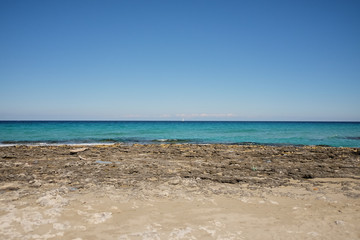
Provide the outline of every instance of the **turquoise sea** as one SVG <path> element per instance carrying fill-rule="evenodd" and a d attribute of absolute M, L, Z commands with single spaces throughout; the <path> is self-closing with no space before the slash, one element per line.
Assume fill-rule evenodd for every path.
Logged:
<path fill-rule="evenodd" d="M 92 144 L 103 143 L 139 143 L 143 144 L 154 143 L 192 143 L 205 144 L 212 143 L 235 144 L 258 144 L 281 145 L 324 145 L 341 147 L 360 147 L 360 122 L 241 122 L 237 122 L 219 121 L 221 122 L 192 121 L 179 122 L 173 121 L 0 121 L 0 145 L 29 144 Z"/>

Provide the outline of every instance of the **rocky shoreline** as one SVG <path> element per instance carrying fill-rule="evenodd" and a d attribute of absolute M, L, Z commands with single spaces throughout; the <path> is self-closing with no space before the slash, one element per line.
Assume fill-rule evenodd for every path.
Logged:
<path fill-rule="evenodd" d="M 13 146 L 0 148 L 0 195 L 1 199 L 0 228 L 0 237 L 10 239 L 92 239 L 86 237 L 92 227 L 97 226 L 92 234 L 103 236 L 104 229 L 102 223 L 109 223 L 118 209 L 134 209 L 128 204 L 138 204 L 142 210 L 137 213 L 137 217 L 151 216 L 150 223 L 165 206 L 171 205 L 180 199 L 180 210 L 186 210 L 186 204 L 202 204 L 209 212 L 227 202 L 239 207 L 237 214 L 243 213 L 252 203 L 255 210 L 246 214 L 255 214 L 258 208 L 264 207 L 264 211 L 281 211 L 278 205 L 273 203 L 283 202 L 282 207 L 292 209 L 309 202 L 314 201 L 327 209 L 319 218 L 332 214 L 335 209 L 350 213 L 338 219 L 339 211 L 329 221 L 336 225 L 346 224 L 347 231 L 326 235 L 328 225 L 324 224 L 313 234 L 309 234 L 311 226 L 304 227 L 295 238 L 306 236 L 312 239 L 321 236 L 333 239 L 344 236 L 360 239 L 360 232 L 355 225 L 360 219 L 360 150 L 356 148 L 339 148 L 319 146 L 306 146 L 302 147 L 288 146 L 226 145 L 216 144 L 204 145 L 182 144 L 172 144 L 126 145 L 117 144 L 113 145 L 83 146 Z M 174 239 L 262 239 L 250 234 L 253 226 L 245 226 L 240 235 L 236 230 L 223 208 L 225 222 L 229 221 L 227 225 L 211 234 L 213 230 L 206 231 L 197 224 L 178 216 L 171 219 L 179 224 L 172 226 L 158 220 L 162 227 L 150 233 L 135 223 L 132 225 L 123 219 L 123 224 L 128 224 L 128 230 L 119 230 L 121 225 L 112 225 L 112 235 L 102 239 L 169 239 L 171 230 L 188 229 L 189 233 L 178 232 Z M 292 239 L 287 234 L 281 235 L 278 228 L 280 224 L 271 229 L 278 239 Z M 42 213 L 37 219 L 29 220 L 28 211 Z M 96 200 L 87 212 L 79 202 L 89 202 Z M 69 221 L 70 208 L 77 212 L 74 222 Z M 149 201 L 153 203 L 154 211 L 147 214 Z M 105 206 L 112 205 L 110 209 L 103 211 L 99 201 Z M 208 215 L 209 219 L 220 221 L 216 216 Z M 80 233 L 75 225 L 82 221 L 86 222 L 79 225 Z M 287 218 L 286 211 L 278 219 Z M 118 221 L 127 216 L 119 214 Z M 97 211 L 89 210 L 94 209 L 94 205 L 98 204 Z M 256 221 L 265 216 L 258 215 Z M 134 234 L 135 230 L 140 231 L 139 235 Z M 177 215 L 169 209 L 169 214 Z M 146 238 L 149 234 L 154 237 Z"/>
<path fill-rule="evenodd" d="M 236 184 L 243 183 L 272 187 L 286 184 L 292 179 L 296 180 L 318 178 L 360 178 L 360 150 L 355 148 L 310 147 L 302 147 L 284 146 L 280 147 L 266 146 L 230 145 L 207 145 L 173 144 L 138 145 L 105 145 L 81 147 L 67 146 L 24 146 L 4 147 L 0 148 L 0 182 L 6 182 L 17 181 L 24 185 L 32 186 L 62 183 L 71 186 L 85 188 L 92 184 L 110 184 L 115 186 L 132 185 L 140 181 L 166 181 L 174 177 L 197 179 L 213 182 Z"/>

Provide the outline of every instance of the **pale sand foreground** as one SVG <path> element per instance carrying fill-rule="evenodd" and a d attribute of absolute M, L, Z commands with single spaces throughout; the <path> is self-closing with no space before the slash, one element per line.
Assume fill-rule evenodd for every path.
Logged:
<path fill-rule="evenodd" d="M 101 189 L 97 188 L 84 191 L 63 187 L 46 191 L 40 196 L 33 196 L 18 198 L 17 192 L 11 191 L 1 194 L 0 205 L 0 239 L 147 239 L 360 239 L 360 201 L 343 195 L 339 190 L 343 181 L 356 185 L 360 184 L 358 180 L 351 179 L 327 180 L 321 179 L 322 187 L 314 187 L 313 182 L 303 183 L 294 182 L 295 186 L 248 190 L 247 186 L 224 184 L 217 183 L 207 187 L 218 194 L 201 191 L 196 180 L 182 179 L 174 179 L 172 183 L 155 184 L 145 183 L 136 189 L 116 189 L 110 186 Z"/>
<path fill-rule="evenodd" d="M 36 156 L 41 156 L 47 148 L 35 148 L 30 155 L 27 149 L 3 149 L 0 194 L 0 239 L 168 239 L 360 239 L 360 181 L 358 177 L 359 159 L 356 155 L 350 155 L 348 162 L 352 164 L 352 170 L 347 170 L 344 159 L 339 172 L 353 177 L 331 178 L 295 179 L 284 176 L 269 185 L 263 180 L 267 178 L 254 170 L 249 170 L 246 182 L 229 183 L 214 178 L 227 176 L 226 168 L 222 168 L 221 174 L 214 172 L 211 176 L 196 177 L 182 176 L 181 171 L 187 169 L 186 164 L 193 164 L 194 159 L 181 162 L 179 157 L 163 169 L 179 169 L 176 173 L 164 176 L 157 170 L 155 176 L 129 178 L 141 170 L 136 165 L 146 167 L 140 162 L 138 153 L 128 158 L 127 167 L 130 162 L 135 162 L 128 176 L 122 175 L 120 180 L 109 173 L 122 164 L 95 163 L 89 158 L 100 149 L 91 147 L 87 157 L 78 156 L 79 161 L 88 161 L 89 165 L 66 166 L 61 159 L 67 160 L 69 155 L 64 154 L 69 148 L 54 149 L 45 156 L 54 158 L 53 162 L 46 159 L 33 162 Z M 27 168 L 33 168 L 35 178 L 24 181 L 11 180 L 22 177 Z M 58 178 L 51 178 L 52 164 L 57 167 L 64 165 L 64 171 L 54 173 Z M 156 165 L 155 160 L 151 163 L 155 170 L 163 164 Z M 81 175 L 81 168 L 85 170 L 85 166 L 89 167 L 85 175 Z M 151 151 L 157 152 L 159 147 L 154 146 Z M 206 167 L 213 163 L 208 158 Z M 116 153 L 122 147 L 111 149 Z M 266 150 L 279 150 L 279 148 L 269 148 Z M 248 158 L 255 163 L 256 158 Z M 93 170 L 95 176 L 89 176 Z M 238 155 L 245 159 L 246 155 Z M 276 181 L 282 184 L 276 186 Z M 108 154 L 109 150 L 103 150 Z M 216 159 L 221 158 L 218 154 Z"/>

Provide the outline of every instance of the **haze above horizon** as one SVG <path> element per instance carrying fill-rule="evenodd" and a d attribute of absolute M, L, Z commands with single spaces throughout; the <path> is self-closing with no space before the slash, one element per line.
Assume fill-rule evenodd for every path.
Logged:
<path fill-rule="evenodd" d="M 139 1 L 59 0 L 49 1 L 1 0 L 0 8 L 0 120 L 183 120 L 302 121 L 360 121 L 360 1 L 355 1 L 193 1 Z"/>

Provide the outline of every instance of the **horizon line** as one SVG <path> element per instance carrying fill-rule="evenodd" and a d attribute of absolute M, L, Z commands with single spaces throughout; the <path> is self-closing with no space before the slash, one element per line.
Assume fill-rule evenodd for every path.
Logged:
<path fill-rule="evenodd" d="M 143 120 L 120 120 L 122 119 L 114 120 L 107 119 L 103 120 L 96 120 L 92 119 L 82 120 L 73 120 L 69 119 L 63 120 L 53 120 L 55 119 L 49 120 L 44 119 L 40 120 L 31 120 L 27 119 L 23 120 L 1 120 L 0 118 L 0 122 L 333 122 L 337 122 L 342 123 L 340 122 L 360 123 L 360 120 L 195 120 L 197 119 L 189 120 L 149 120 L 151 119 Z"/>

